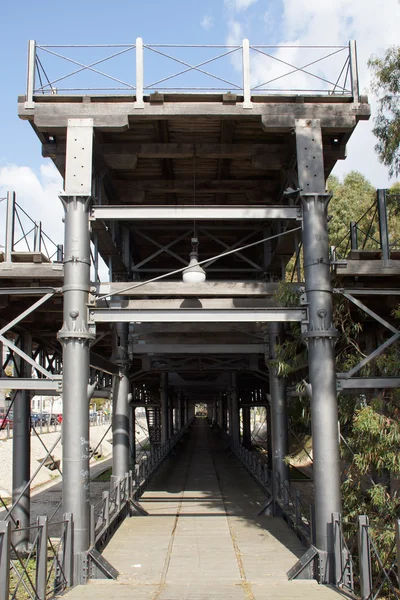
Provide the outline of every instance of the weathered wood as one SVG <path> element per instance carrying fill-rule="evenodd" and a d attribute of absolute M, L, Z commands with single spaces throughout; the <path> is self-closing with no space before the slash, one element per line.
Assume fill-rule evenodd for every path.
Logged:
<path fill-rule="evenodd" d="M 380 260 L 347 260 L 347 265 L 338 264 L 336 268 L 336 272 L 338 276 L 374 276 L 379 277 L 396 276 L 400 275 L 400 261 L 389 260 L 385 265 Z"/>

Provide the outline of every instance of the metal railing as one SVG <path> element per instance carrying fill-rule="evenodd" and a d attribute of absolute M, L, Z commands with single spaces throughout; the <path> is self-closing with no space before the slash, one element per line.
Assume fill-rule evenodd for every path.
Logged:
<path fill-rule="evenodd" d="M 369 208 L 365 211 L 357 221 L 351 221 L 348 230 L 345 235 L 336 245 L 331 248 L 331 253 L 335 260 L 346 259 L 350 251 L 375 251 L 380 253 L 380 257 L 384 260 L 389 260 L 393 251 L 400 250 L 400 230 L 398 221 L 398 207 L 400 199 L 400 194 L 390 194 L 388 190 L 382 189 L 377 189 L 376 198 Z"/>
<path fill-rule="evenodd" d="M 251 96 L 271 94 L 347 96 L 359 103 L 356 46 L 354 40 L 345 46 L 285 46 L 251 45 L 247 39 L 236 45 L 205 45 L 145 44 L 141 38 L 137 38 L 134 44 L 78 45 L 43 45 L 31 40 L 28 46 L 28 67 L 26 108 L 33 108 L 35 97 L 42 95 L 71 94 L 96 92 L 118 94 L 134 94 L 136 98 L 135 108 L 144 108 L 144 94 L 171 92 L 183 93 L 225 92 L 243 96 L 243 108 L 251 108 Z"/>
<path fill-rule="evenodd" d="M 12 252 L 19 252 L 40 253 L 47 258 L 48 261 L 63 261 L 63 246 L 54 242 L 42 229 L 42 223 L 36 221 L 17 203 L 15 192 L 8 192 L 7 197 L 0 200 L 6 200 L 5 231 L 4 262 L 12 262 Z"/>
<path fill-rule="evenodd" d="M 18 544 L 13 542 L 13 538 L 21 529 L 16 528 L 12 529 L 11 521 L 0 521 L 0 600 L 17 600 L 22 597 L 34 600 L 45 600 L 61 593 L 66 589 L 71 581 L 72 557 L 72 536 L 73 524 L 71 515 L 64 515 L 63 520 L 58 523 L 61 527 L 61 534 L 59 538 L 50 537 L 48 533 L 48 519 L 44 516 L 37 518 L 37 524 L 29 527 L 31 541 L 28 548 L 23 550 L 18 549 Z"/>

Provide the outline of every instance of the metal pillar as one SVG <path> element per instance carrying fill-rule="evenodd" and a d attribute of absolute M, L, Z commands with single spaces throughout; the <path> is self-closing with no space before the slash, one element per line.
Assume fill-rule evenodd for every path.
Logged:
<path fill-rule="evenodd" d="M 233 439 L 234 444 L 240 444 L 240 431 L 239 408 L 239 402 L 237 384 L 237 373 L 232 371 L 231 380 L 231 396 L 230 417 L 229 432 Z"/>
<path fill-rule="evenodd" d="M 299 120 L 295 123 L 299 181 L 299 186 L 302 190 L 304 267 L 305 274 L 306 294 L 309 312 L 307 330 L 302 336 L 308 346 L 309 368 L 309 376 L 311 387 L 311 409 L 314 464 L 313 469 L 315 492 L 315 526 L 316 546 L 319 552 L 320 564 L 320 582 L 334 583 L 334 542 L 332 514 L 341 512 L 340 474 L 340 461 L 338 431 L 338 416 L 336 390 L 335 357 L 335 341 L 338 335 L 332 321 L 332 296 L 327 225 L 327 208 L 330 198 L 325 192 L 325 184 L 321 129 L 319 120 Z"/>
<path fill-rule="evenodd" d="M 285 462 L 285 458 L 288 453 L 288 424 L 286 394 L 286 383 L 284 378 L 278 376 L 277 371 L 273 366 L 269 366 L 269 378 L 271 405 L 271 419 L 270 423 L 271 433 L 272 459 L 272 468 L 275 482 L 277 478 L 282 483 L 289 479 L 289 470 L 288 466 Z M 271 360 L 276 359 L 276 346 L 278 341 L 281 328 L 279 323 L 270 323 L 268 327 L 269 335 L 269 341 Z"/>
<path fill-rule="evenodd" d="M 30 480 L 30 458 L 31 448 L 30 425 L 30 392 L 25 390 L 16 391 L 13 415 L 13 453 L 12 476 L 12 503 L 16 503 L 13 512 L 15 523 L 12 534 L 12 541 L 18 551 L 25 554 L 29 547 L 29 536 L 30 516 L 30 488 L 28 484 Z M 28 356 L 32 356 L 32 337 L 28 332 L 21 336 L 19 346 Z M 31 366 L 22 360 L 20 377 L 31 377 Z M 21 530 L 14 529 L 19 527 Z"/>
<path fill-rule="evenodd" d="M 380 234 L 380 243 L 382 254 L 382 258 L 384 262 L 389 261 L 390 257 L 389 232 L 388 231 L 387 209 L 386 202 L 386 189 L 377 189 L 377 199 L 378 211 Z"/>
<path fill-rule="evenodd" d="M 86 576 L 84 565 L 90 542 L 89 519 L 89 419 L 88 396 L 89 366 L 89 342 L 96 336 L 89 330 L 87 305 L 90 286 L 90 264 L 89 209 L 92 179 L 92 161 L 93 123 L 92 119 L 70 119 L 68 123 L 67 138 L 65 193 L 61 198 L 65 211 L 65 246 L 64 269 L 64 321 L 58 337 L 63 347 L 63 513 L 72 513 L 74 521 L 73 552 L 73 584 L 85 582 Z"/>
<path fill-rule="evenodd" d="M 221 399 L 221 410 L 222 416 L 221 414 L 222 429 L 225 431 L 229 430 L 228 429 L 228 409 L 229 411 L 228 402 L 228 397 L 226 396 L 222 396 Z"/>
<path fill-rule="evenodd" d="M 185 423 L 185 400 L 182 392 L 181 391 L 178 393 L 179 403 L 179 407 L 180 427 L 178 428 L 182 429 L 184 427 Z"/>
<path fill-rule="evenodd" d="M 112 475 L 115 484 L 118 479 L 124 478 L 129 469 L 129 407 L 128 398 L 130 386 L 129 380 L 127 375 L 128 371 L 128 323 L 116 323 L 113 329 L 113 360 L 119 365 L 119 374 L 113 376 L 113 419 L 112 423 L 113 443 L 113 454 Z"/>
<path fill-rule="evenodd" d="M 7 262 L 12 262 L 12 252 L 14 248 L 14 236 L 15 214 L 15 192 L 8 192 L 7 197 L 6 227 L 4 261 Z"/>
<path fill-rule="evenodd" d="M 272 422 L 271 409 L 270 403 L 268 403 L 265 408 L 266 408 L 266 413 L 267 417 L 266 421 L 267 427 L 266 432 L 267 440 L 266 438 L 267 443 L 267 447 L 268 469 L 272 471 L 273 460 L 272 441 L 271 420 Z"/>
<path fill-rule="evenodd" d="M 242 443 L 245 448 L 251 448 L 251 433 L 250 410 L 250 406 L 242 406 L 242 420 L 243 432 Z"/>
<path fill-rule="evenodd" d="M 135 464 L 136 460 L 136 410 L 135 406 L 129 405 L 129 464 L 131 470 Z"/>
<path fill-rule="evenodd" d="M 172 438 L 174 434 L 174 396 L 172 392 L 167 388 L 168 404 L 168 438 Z"/>
<path fill-rule="evenodd" d="M 163 444 L 167 442 L 169 438 L 168 425 L 169 425 L 168 416 L 168 395 L 167 390 L 168 378 L 167 373 L 160 373 L 160 392 L 161 414 L 161 443 Z"/>

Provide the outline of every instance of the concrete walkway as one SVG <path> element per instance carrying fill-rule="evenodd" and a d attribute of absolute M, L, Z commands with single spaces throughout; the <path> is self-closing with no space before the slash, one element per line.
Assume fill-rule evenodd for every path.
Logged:
<path fill-rule="evenodd" d="M 70 599 L 123 600 L 128 598 L 138 600 L 201 600 L 224 599 L 232 600 L 303 599 L 338 600 L 341 596 L 335 590 L 320 586 L 314 581 L 287 581 L 286 572 L 304 552 L 304 548 L 281 519 L 257 515 L 266 501 L 262 491 L 234 456 L 225 452 L 204 419 L 197 419 L 188 440 L 162 468 L 140 501 L 149 516 L 126 519 L 105 550 L 104 555 L 120 573 L 117 581 L 94 581 L 85 586 L 77 586 L 63 597 Z"/>

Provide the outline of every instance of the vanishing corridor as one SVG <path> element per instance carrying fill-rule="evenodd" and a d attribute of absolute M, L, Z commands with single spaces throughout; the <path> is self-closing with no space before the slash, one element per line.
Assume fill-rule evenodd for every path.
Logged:
<path fill-rule="evenodd" d="M 266 499 L 262 491 L 233 455 L 227 451 L 204 419 L 196 419 L 186 441 L 179 446 L 175 456 L 165 463 L 142 498 L 140 503 L 149 515 L 125 520 L 105 550 L 103 555 L 121 572 L 117 581 L 94 581 L 85 586 L 79 586 L 65 595 L 69 599 L 123 600 L 129 598 L 136 600 L 206 600 L 216 598 L 232 600 L 297 599 L 332 599 L 341 597 L 336 591 L 320 586 L 314 581 L 287 582 L 286 572 L 305 550 L 283 520 L 259 515 Z"/>

